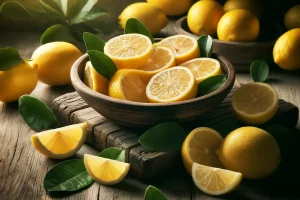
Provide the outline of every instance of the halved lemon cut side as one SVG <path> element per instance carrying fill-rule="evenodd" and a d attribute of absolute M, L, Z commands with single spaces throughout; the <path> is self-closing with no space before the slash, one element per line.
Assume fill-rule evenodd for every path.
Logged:
<path fill-rule="evenodd" d="M 221 66 L 218 60 L 210 58 L 198 58 L 191 60 L 181 64 L 181 65 L 190 69 L 194 75 L 198 84 L 209 77 L 217 75 L 222 74 L 222 71 Z"/>
<path fill-rule="evenodd" d="M 190 36 L 184 35 L 177 35 L 169 37 L 168 37 L 156 44 L 157 46 L 166 47 L 172 50 L 172 51 L 175 55 L 176 63 L 178 65 L 192 59 L 201 57 L 200 56 L 200 52 L 197 41 L 196 39 Z"/>
<path fill-rule="evenodd" d="M 100 157 L 87 154 L 85 154 L 84 157 L 84 163 L 87 170 L 90 176 L 97 182 L 101 184 L 108 185 L 113 185 L 118 183 L 122 181 L 128 173 L 130 168 L 130 164 L 118 161 Z"/>
<path fill-rule="evenodd" d="M 125 34 L 113 38 L 106 43 L 104 49 L 104 53 L 112 59 L 116 65 L 118 69 L 122 69 L 127 68 L 132 69 L 136 69 L 145 64 L 150 56 L 152 49 L 152 43 L 150 39 L 146 36 L 139 34 Z"/>
<path fill-rule="evenodd" d="M 220 195 L 228 193 L 236 189 L 240 184 L 242 180 L 242 175 L 241 173 L 223 169 L 211 167 L 194 163 L 192 167 L 192 174 L 193 180 L 195 184 L 199 189 L 207 194 L 212 195 Z"/>
<path fill-rule="evenodd" d="M 196 97 L 197 91 L 197 86 L 196 81 L 192 73 L 187 67 L 173 67 L 165 70 L 153 76 L 147 86 L 146 90 L 146 94 L 148 98 L 149 102 L 158 103 L 174 102 L 186 100 L 191 99 Z"/>
<path fill-rule="evenodd" d="M 234 92 L 233 96 L 231 101 L 233 110 L 236 115 L 238 119 L 247 124 L 253 125 L 257 125 L 262 124 L 268 121 L 273 118 L 277 111 L 279 101 L 277 93 L 270 85 L 263 83 L 259 83 L 250 83 L 242 86 Z"/>
<path fill-rule="evenodd" d="M 88 123 L 84 122 L 84 123 L 72 125 L 60 128 L 37 133 L 31 136 L 31 140 L 33 145 L 39 152 L 47 157 L 55 159 L 64 159 L 72 156 L 77 153 L 77 152 L 83 145 L 85 141 L 88 128 Z"/>

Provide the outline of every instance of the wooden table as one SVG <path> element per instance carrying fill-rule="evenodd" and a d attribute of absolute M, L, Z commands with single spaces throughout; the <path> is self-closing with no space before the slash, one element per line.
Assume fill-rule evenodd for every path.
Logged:
<path fill-rule="evenodd" d="M 52 199 L 52 197 L 48 196 L 43 188 L 43 179 L 48 170 L 58 162 L 44 157 L 31 146 L 30 137 L 34 132 L 24 122 L 18 112 L 17 103 L 4 104 L 0 103 L 0 200 L 13 199 L 23 199 L 27 200 L 44 199 Z M 288 182 L 276 183 L 268 181 L 261 181 L 257 182 L 244 180 L 237 190 L 231 194 L 219 197 L 213 197 L 205 195 L 195 187 L 190 176 L 185 172 L 179 160 L 177 165 L 166 173 L 154 180 L 141 181 L 129 175 L 123 182 L 115 186 L 103 186 L 95 183 L 89 188 L 79 193 L 64 198 L 64 199 L 113 200 L 134 200 L 143 199 L 143 195 L 145 190 L 149 184 L 154 185 L 163 191 L 170 200 L 180 199 L 181 200 L 196 199 L 202 200 L 225 199 L 251 199 L 255 200 L 262 199 L 297 199 L 297 190 L 292 187 Z M 268 82 L 277 90 L 279 97 L 300 107 L 300 71 L 290 73 L 276 69 L 272 69 Z M 40 33 L 26 32 L 21 33 L 13 32 L 0 32 L 0 48 L 11 46 L 17 48 L 24 58 L 30 58 L 33 52 L 39 45 Z M 41 99 L 50 105 L 53 99 L 60 95 L 73 90 L 71 86 L 52 88 L 40 83 L 32 95 Z M 85 145 L 79 152 L 76 157 L 82 157 L 83 153 L 98 154 L 97 150 Z M 251 81 L 249 74 L 238 74 L 236 82 L 245 83 Z M 165 33 L 170 34 L 175 33 L 171 26 L 165 29 Z M 300 125 L 298 121 L 298 129 Z"/>

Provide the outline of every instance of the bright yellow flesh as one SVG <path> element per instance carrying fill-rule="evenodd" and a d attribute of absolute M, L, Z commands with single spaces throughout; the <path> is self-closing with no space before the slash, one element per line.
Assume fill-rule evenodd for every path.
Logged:
<path fill-rule="evenodd" d="M 235 93 L 232 98 L 232 106 L 235 113 L 239 119 L 246 123 L 251 124 L 260 124 L 264 123 L 272 118 L 275 114 L 277 110 L 278 106 L 278 96 L 275 90 L 270 86 L 264 83 L 252 83 L 241 86 Z"/>
<path fill-rule="evenodd" d="M 85 121 L 85 123 L 68 126 L 62 128 L 51 130 L 46 131 L 32 135 L 31 139 L 34 147 L 44 155 L 51 158 L 58 159 L 63 159 L 72 156 L 81 148 L 84 143 L 86 136 L 88 125 Z"/>
<path fill-rule="evenodd" d="M 239 185 L 242 179 L 242 174 L 238 172 L 231 171 L 218 168 L 211 167 L 194 163 L 192 169 L 192 176 L 195 184 L 199 189 L 208 194 L 213 195 L 220 195 L 228 193 L 236 189 Z"/>
<path fill-rule="evenodd" d="M 125 98 L 130 101 L 141 102 L 148 102 L 148 100 L 146 96 L 146 87 L 145 83 L 141 80 L 139 76 L 134 74 L 129 74 L 123 78 L 122 81 L 122 90 Z"/>
<path fill-rule="evenodd" d="M 195 77 L 198 84 L 207 78 L 220 74 L 222 74 L 222 70 L 220 64 L 217 60 L 209 58 L 197 58 L 181 64 L 181 66 L 184 66 L 190 69 Z"/>
<path fill-rule="evenodd" d="M 117 184 L 123 180 L 129 171 L 130 165 L 127 163 L 122 162 L 108 159 L 96 156 L 85 154 L 84 157 L 84 163 L 87 170 L 90 176 L 96 181 L 102 184 L 109 185 Z"/>
<path fill-rule="evenodd" d="M 201 164 L 213 167 L 222 167 L 222 165 L 219 160 L 217 154 L 215 153 L 220 147 L 223 139 L 221 135 L 213 129 L 204 127 L 200 127 L 193 130 L 188 136 L 185 140 L 182 147 L 182 159 L 187 171 L 191 174 L 192 164 L 195 162 L 199 164 Z"/>
<path fill-rule="evenodd" d="M 184 67 L 174 67 L 167 70 L 161 72 L 152 77 L 152 78 L 147 86 L 146 91 L 147 96 L 150 102 L 173 102 L 185 100 L 193 98 L 196 96 L 197 89 L 197 85 L 194 77 L 191 71 Z"/>

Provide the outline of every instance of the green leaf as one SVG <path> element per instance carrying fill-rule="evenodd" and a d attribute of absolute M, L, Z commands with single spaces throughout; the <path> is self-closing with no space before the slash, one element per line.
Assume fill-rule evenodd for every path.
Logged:
<path fill-rule="evenodd" d="M 102 40 L 97 36 L 91 33 L 86 32 L 84 33 L 83 34 L 83 39 L 85 43 L 86 49 L 88 51 L 93 50 L 97 50 L 103 52 L 104 52 L 104 50 L 105 42 Z"/>
<path fill-rule="evenodd" d="M 250 67 L 250 73 L 252 78 L 254 82 L 265 82 L 267 80 L 269 73 L 269 67 L 268 63 L 262 60 L 257 60 L 253 61 Z"/>
<path fill-rule="evenodd" d="M 82 0 L 80 1 L 76 1 L 74 5 L 70 8 L 70 16 L 69 14 L 70 20 L 70 24 L 77 24 L 82 22 L 86 20 L 84 19 L 91 11 L 95 5 L 98 1 L 99 0 Z"/>
<path fill-rule="evenodd" d="M 51 0 L 39 0 L 40 3 L 47 12 L 49 12 L 49 15 L 52 15 L 54 19 L 58 19 L 64 21 L 66 21 L 66 17 L 63 12 L 59 6 L 55 1 Z"/>
<path fill-rule="evenodd" d="M 93 8 L 88 14 L 84 16 L 79 20 L 74 22 L 73 20 L 74 25 L 75 24 L 81 23 L 84 22 L 96 20 L 100 18 L 100 17 L 109 16 L 108 12 L 105 9 L 101 8 Z"/>
<path fill-rule="evenodd" d="M 126 160 L 126 152 L 120 148 L 113 147 L 109 147 L 111 148 L 108 148 L 99 153 L 98 157 L 99 156 L 105 158 L 116 160 L 121 162 L 125 162 Z"/>
<path fill-rule="evenodd" d="M 42 35 L 40 41 L 41 44 L 44 44 L 57 41 L 62 41 L 74 44 L 76 46 L 78 46 L 79 41 L 75 39 L 68 27 L 64 25 L 58 24 L 57 24 L 48 28 Z"/>
<path fill-rule="evenodd" d="M 210 57 L 212 53 L 213 49 L 213 40 L 211 36 L 207 35 L 203 35 L 199 37 L 197 41 L 198 41 L 198 45 L 200 50 L 200 57 Z"/>
<path fill-rule="evenodd" d="M 7 48 L 0 48 L 0 71 L 5 71 L 10 69 L 14 67 L 23 62 L 23 61 L 19 53 L 16 49 L 9 47 Z"/>
<path fill-rule="evenodd" d="M 144 196 L 144 200 L 168 200 L 164 194 L 157 188 L 153 186 L 150 185 L 146 190 Z"/>
<path fill-rule="evenodd" d="M 88 54 L 91 62 L 96 71 L 108 80 L 114 75 L 117 70 L 117 68 L 113 61 L 106 55 L 100 51 L 92 50 L 91 51 L 87 51 Z"/>
<path fill-rule="evenodd" d="M 223 86 L 225 84 L 227 80 L 227 76 L 225 75 L 217 75 L 208 78 L 199 83 L 198 88 L 198 92 L 197 96 L 201 96 L 209 94 L 217 90 Z"/>
<path fill-rule="evenodd" d="M 125 31 L 124 29 L 125 34 L 136 33 L 144 35 L 148 37 L 149 37 L 153 44 L 155 41 L 152 34 L 151 33 L 143 23 L 139 20 L 135 18 L 131 18 L 129 19 L 128 19 L 125 26 Z"/>
<path fill-rule="evenodd" d="M 36 98 L 32 97 L 28 95 L 23 95 L 23 96 L 19 98 L 19 111 L 25 121 L 29 126 L 32 129 L 36 131 L 40 131 L 49 129 L 56 128 L 58 127 L 59 123 L 54 114 L 52 110 L 42 101 Z"/>
<path fill-rule="evenodd" d="M 30 13 L 23 5 L 16 1 L 10 1 L 8 2 L 4 2 L 1 7 L 0 10 L 2 14 L 6 17 L 16 20 L 31 20 L 32 18 L 31 14 Z"/>
<path fill-rule="evenodd" d="M 159 124 L 147 130 L 139 139 L 139 143 L 143 146 L 149 149 L 154 150 L 166 152 L 171 151 L 177 150 L 181 148 L 182 144 L 185 139 L 187 135 L 185 130 L 178 124 L 174 122 L 166 122 Z"/>
<path fill-rule="evenodd" d="M 67 160 L 60 163 L 55 166 L 50 170 L 48 172 L 44 178 L 44 184 L 43 182 L 44 187 L 47 192 L 72 192 L 84 189 L 92 185 L 94 181 L 89 175 L 85 168 L 83 160 L 78 159 L 74 159 L 72 160 Z"/>

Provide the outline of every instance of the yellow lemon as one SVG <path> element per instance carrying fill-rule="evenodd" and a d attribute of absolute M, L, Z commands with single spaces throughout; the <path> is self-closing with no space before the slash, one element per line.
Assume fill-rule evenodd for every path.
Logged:
<path fill-rule="evenodd" d="M 161 29 L 165 27 L 168 23 L 168 20 L 165 14 L 158 8 L 157 7 L 145 2 L 138 2 L 140 3 L 135 3 L 130 5 L 124 9 L 124 10 L 119 17 L 119 22 L 123 29 L 125 28 L 126 23 L 128 19 L 132 18 L 136 18 L 140 20 L 149 30 L 152 34 L 159 33 Z"/>
<path fill-rule="evenodd" d="M 253 14 L 249 11 L 242 9 L 238 9 L 227 12 L 220 20 L 217 28 L 217 32 L 219 40 L 228 41 L 246 42 L 250 41 L 254 41 L 258 38 L 260 30 L 260 26 L 258 18 Z"/>
<path fill-rule="evenodd" d="M 73 64 L 82 54 L 78 48 L 73 45 L 69 43 L 63 42 L 54 42 L 48 43 L 43 45 L 36 49 L 32 56 L 33 64 L 38 67 L 38 72 L 39 80 L 44 83 L 51 86 L 57 86 L 66 85 L 71 82 L 70 75 L 70 71 Z"/>
<path fill-rule="evenodd" d="M 184 67 L 173 67 L 160 72 L 152 77 L 146 88 L 146 94 L 149 102 L 154 103 L 161 103 L 176 102 L 191 99 L 196 97 L 197 91 L 197 84 L 195 78 L 192 73 L 188 68 Z"/>
<path fill-rule="evenodd" d="M 217 2 L 215 1 L 199 1 L 193 5 L 190 9 L 187 16 L 187 20 L 188 26 L 192 32 L 196 35 L 201 36 L 199 35 L 206 34 L 211 35 L 216 34 L 217 30 L 217 26 L 220 20 L 224 13 L 223 7 Z"/>
<path fill-rule="evenodd" d="M 276 113 L 278 108 L 278 104 L 279 100 L 276 91 L 272 87 L 267 84 L 263 83 L 250 83 L 242 86 L 234 92 L 231 102 L 233 111 L 239 120 L 247 124 L 256 125 L 262 124 L 268 121 L 273 118 Z"/>
<path fill-rule="evenodd" d="M 189 68 L 193 73 L 196 79 L 197 83 L 198 84 L 209 77 L 217 75 L 222 74 L 222 71 L 221 66 L 218 60 L 210 58 L 197 58 L 192 60 L 191 60 L 181 64 L 181 66 L 183 66 Z"/>
<path fill-rule="evenodd" d="M 241 173 L 223 169 L 211 167 L 195 163 L 193 164 L 192 173 L 193 181 L 198 188 L 205 193 L 211 195 L 222 195 L 230 192 L 236 189 L 240 184 L 242 180 L 243 175 Z"/>
<path fill-rule="evenodd" d="M 220 160 L 226 169 L 242 173 L 244 178 L 253 179 L 258 179 L 263 178 L 271 174 L 275 171 L 278 166 L 280 162 L 280 150 L 278 145 L 275 139 L 270 134 L 263 130 L 255 127 L 242 127 L 235 130 L 225 137 L 221 146 L 219 150 L 219 156 Z"/>
<path fill-rule="evenodd" d="M 122 181 L 128 173 L 130 168 L 130 164 L 118 161 L 100 157 L 87 154 L 85 154 L 84 157 L 84 164 L 90 176 L 97 182 L 101 184 L 108 185 L 113 185 L 118 183 Z"/>
<path fill-rule="evenodd" d="M 0 101 L 5 102 L 11 102 L 16 101 L 20 98 L 19 97 L 25 94 L 30 94 L 35 88 L 38 82 L 38 77 L 37 70 L 29 65 L 28 63 L 24 62 L 22 62 L 22 63 L 6 71 L 0 71 Z"/>
<path fill-rule="evenodd" d="M 289 31 L 285 33 L 280 37 L 277 40 L 273 49 L 273 53 L 274 61 L 277 65 L 283 69 L 288 70 L 295 70 L 300 68 L 300 39 L 299 41 L 300 35 L 300 28 L 296 28 Z"/>
<path fill-rule="evenodd" d="M 193 0 L 179 0 L 181 1 L 175 0 L 147 0 L 148 3 L 152 5 L 161 9 L 166 15 L 173 16 L 178 16 L 183 14 L 187 12 L 192 5 L 193 4 Z"/>
<path fill-rule="evenodd" d="M 150 57 L 152 49 L 152 43 L 150 39 L 146 36 L 139 34 L 125 34 L 113 38 L 106 43 L 104 49 L 104 53 L 110 57 L 116 65 L 118 69 L 130 68 L 131 69 L 136 69 L 145 64 L 149 57 Z"/>
<path fill-rule="evenodd" d="M 88 124 L 86 123 L 77 124 L 55 129 L 42 132 L 32 135 L 31 140 L 34 147 L 42 154 L 47 157 L 55 159 L 64 159 L 72 156 L 77 153 L 79 149 L 83 146 L 86 138 L 88 128 Z"/>
<path fill-rule="evenodd" d="M 300 28 L 300 5 L 297 5 L 289 9 L 287 13 L 285 14 L 284 18 L 284 22 L 285 26 L 287 29 L 288 30 L 296 28 Z"/>
<path fill-rule="evenodd" d="M 247 10 L 251 12 L 259 18 L 261 18 L 263 10 L 262 6 L 258 0 L 228 0 L 224 5 L 224 11 L 227 12 L 231 11 L 232 10 L 239 9 L 243 9 Z"/>
<path fill-rule="evenodd" d="M 201 127 L 195 129 L 189 133 L 182 146 L 181 153 L 183 162 L 186 169 L 192 175 L 192 167 L 193 163 L 196 163 L 213 167 L 221 168 L 222 166 L 217 155 L 215 151 L 219 149 L 223 140 L 222 136 L 216 131 L 210 128 L 205 127 Z"/>
<path fill-rule="evenodd" d="M 92 65 L 90 61 L 89 60 L 86 64 L 85 70 L 84 73 L 84 83 L 93 90 L 95 91 L 103 94 L 106 95 L 108 94 L 108 89 L 109 81 L 97 72 Z"/>
<path fill-rule="evenodd" d="M 155 44 L 155 46 L 166 47 L 172 50 L 172 51 L 175 55 L 176 63 L 178 65 L 192 59 L 200 57 L 200 52 L 198 44 L 196 39 L 190 36 L 184 35 L 176 35 L 174 36 L 168 37 L 164 39 L 158 43 Z"/>

